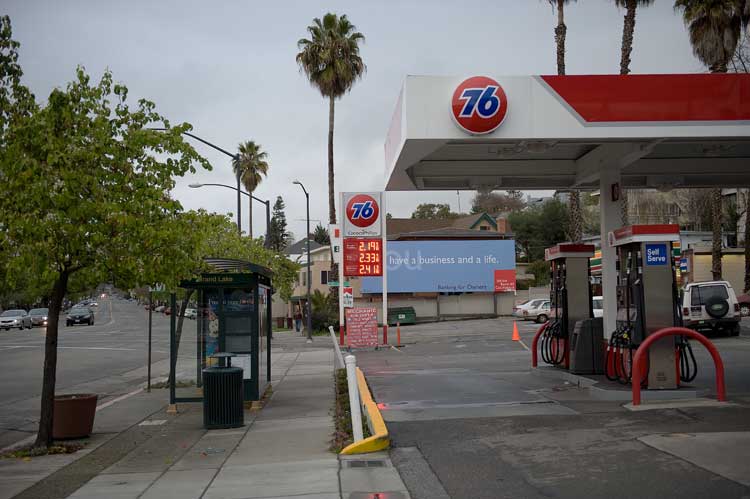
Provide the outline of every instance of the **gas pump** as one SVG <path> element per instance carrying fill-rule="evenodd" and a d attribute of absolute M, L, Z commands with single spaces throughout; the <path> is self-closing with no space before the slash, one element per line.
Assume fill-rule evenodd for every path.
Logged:
<path fill-rule="evenodd" d="M 672 243 L 679 240 L 679 226 L 672 224 L 662 225 L 638 225 L 626 226 L 608 234 L 608 243 L 617 250 L 617 301 L 616 328 L 609 340 L 605 356 L 606 374 L 608 379 L 626 384 L 630 382 L 632 375 L 631 367 L 633 356 L 639 345 L 651 334 L 665 327 L 682 326 L 677 289 Z M 697 366 L 688 340 L 684 337 L 669 337 L 656 342 L 649 350 L 648 374 L 642 377 L 650 389 L 676 389 L 680 381 L 691 382 L 697 373 Z"/>
<path fill-rule="evenodd" d="M 562 243 L 545 250 L 545 259 L 550 265 L 550 321 L 541 337 L 541 354 L 543 361 L 549 364 L 570 367 L 570 338 L 577 321 L 590 318 L 592 314 L 592 307 L 590 287 L 589 260 L 594 254 L 594 245 Z"/>

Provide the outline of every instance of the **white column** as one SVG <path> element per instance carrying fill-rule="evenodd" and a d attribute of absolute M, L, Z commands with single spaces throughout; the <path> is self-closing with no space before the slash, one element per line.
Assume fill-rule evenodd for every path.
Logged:
<path fill-rule="evenodd" d="M 622 190 L 620 170 L 615 164 L 602 168 L 600 176 L 600 220 L 602 263 L 602 281 L 604 338 L 608 339 L 615 328 L 617 308 L 616 299 L 616 285 L 617 281 L 616 268 L 616 250 L 608 244 L 607 237 L 609 232 L 621 227 L 621 201 L 612 201 L 612 184 L 619 183 Z"/>
<path fill-rule="evenodd" d="M 364 438 L 363 433 L 360 399 L 356 374 L 356 358 L 352 355 L 347 355 L 345 359 L 347 375 L 348 386 L 353 436 L 354 442 L 360 441 Z"/>

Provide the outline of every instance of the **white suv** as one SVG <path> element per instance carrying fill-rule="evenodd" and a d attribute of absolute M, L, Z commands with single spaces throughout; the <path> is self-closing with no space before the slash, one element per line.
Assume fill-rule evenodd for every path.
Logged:
<path fill-rule="evenodd" d="M 731 285 L 726 281 L 708 281 L 688 284 L 684 289 L 682 300 L 682 316 L 685 327 L 699 331 L 707 331 L 716 332 L 720 330 L 726 332 L 730 335 L 737 336 L 740 332 L 740 307 L 735 293 Z"/>

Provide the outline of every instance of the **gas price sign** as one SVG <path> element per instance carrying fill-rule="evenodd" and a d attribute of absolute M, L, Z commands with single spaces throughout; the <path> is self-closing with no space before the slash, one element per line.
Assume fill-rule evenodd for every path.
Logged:
<path fill-rule="evenodd" d="M 374 239 L 344 238 L 344 276 L 382 276 L 382 266 L 383 262 L 382 247 L 382 242 L 380 238 Z"/>

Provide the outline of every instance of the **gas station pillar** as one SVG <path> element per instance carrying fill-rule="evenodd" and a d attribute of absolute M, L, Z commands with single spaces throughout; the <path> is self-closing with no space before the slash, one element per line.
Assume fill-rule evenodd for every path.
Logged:
<path fill-rule="evenodd" d="M 600 178 L 600 223 L 602 266 L 603 325 L 604 340 L 608 340 L 616 326 L 617 307 L 616 292 L 617 281 L 616 262 L 616 249 L 608 244 L 608 234 L 621 226 L 621 177 L 619 168 L 614 164 L 601 169 Z"/>

